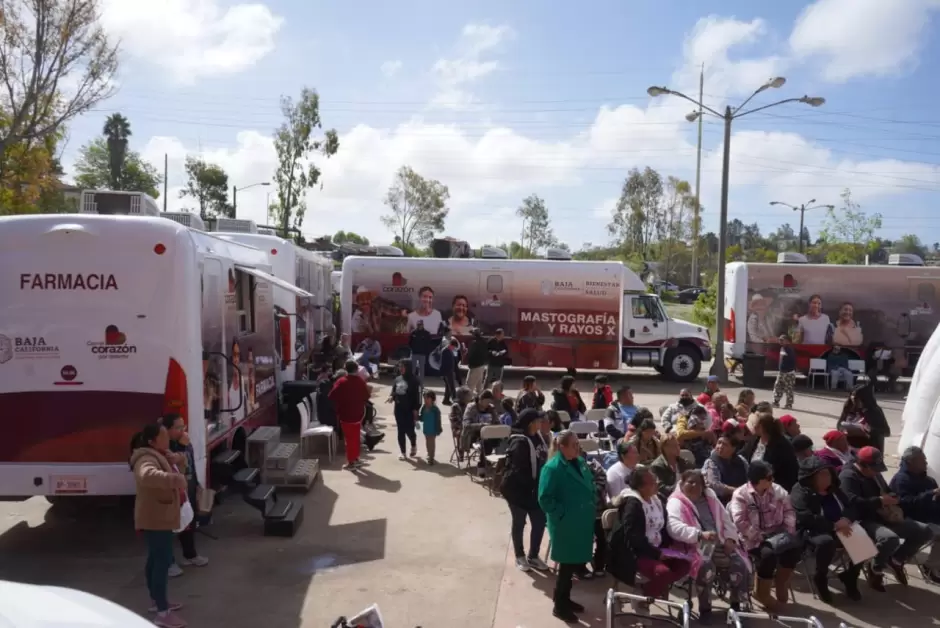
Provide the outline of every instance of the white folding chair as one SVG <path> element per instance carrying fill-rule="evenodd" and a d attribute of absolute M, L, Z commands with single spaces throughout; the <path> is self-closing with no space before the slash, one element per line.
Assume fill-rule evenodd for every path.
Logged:
<path fill-rule="evenodd" d="M 604 409 L 591 409 L 586 412 L 584 419 L 586 421 L 592 421 L 596 424 L 606 418 L 607 411 Z"/>
<path fill-rule="evenodd" d="M 599 442 L 593 439 L 587 438 L 580 438 L 579 441 L 581 449 L 584 453 L 590 453 L 597 452 L 600 448 Z"/>
<path fill-rule="evenodd" d="M 506 456 L 500 445 L 508 441 L 511 434 L 511 427 L 504 425 L 489 425 L 481 427 L 480 436 L 481 455 L 484 461 L 485 481 L 490 494 L 494 494 L 494 488 L 490 473 Z M 484 456 L 485 446 L 488 441 L 499 441 L 493 453 Z"/>
<path fill-rule="evenodd" d="M 826 360 L 821 358 L 812 358 L 810 361 L 809 369 L 807 377 L 807 381 L 811 388 L 815 390 L 815 379 L 822 376 L 826 390 L 830 388 L 830 381 Z"/>
<path fill-rule="evenodd" d="M 868 377 L 865 368 L 865 360 L 848 360 L 848 369 L 851 370 L 857 381 L 867 381 Z"/>
<path fill-rule="evenodd" d="M 576 434 L 581 438 L 593 435 L 597 432 L 597 423 L 589 421 L 574 421 L 570 424 L 568 429 Z"/>
<path fill-rule="evenodd" d="M 571 422 L 571 418 L 568 412 L 559 410 L 557 412 L 562 423 L 566 424 Z"/>

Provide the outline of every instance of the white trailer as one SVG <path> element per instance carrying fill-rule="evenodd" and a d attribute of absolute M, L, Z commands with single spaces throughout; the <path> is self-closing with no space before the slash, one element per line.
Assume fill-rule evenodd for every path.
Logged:
<path fill-rule="evenodd" d="M 616 370 L 623 364 L 654 367 L 673 379 L 688 381 L 698 376 L 702 360 L 711 359 L 707 332 L 704 328 L 668 318 L 657 295 L 648 294 L 641 279 L 620 262 L 589 262 L 548 260 L 346 257 L 341 276 L 341 329 L 353 336 L 353 347 L 367 335 L 379 340 L 386 355 L 407 344 L 409 335 L 419 319 L 433 335 L 446 326 L 459 336 L 466 336 L 475 328 L 488 335 L 500 327 L 510 339 L 513 366 L 594 368 Z"/>
<path fill-rule="evenodd" d="M 331 282 L 332 262 L 277 236 L 254 233 L 230 232 L 213 232 L 220 238 L 255 247 L 267 253 L 274 276 L 313 295 L 310 299 L 298 297 L 294 292 L 275 286 L 274 293 L 275 316 L 278 320 L 279 340 L 278 351 L 279 355 L 278 384 L 305 378 L 307 366 L 323 335 L 333 335 L 332 308 L 333 296 Z"/>
<path fill-rule="evenodd" d="M 741 360 L 745 354 L 765 355 L 765 368 L 776 370 L 779 353 L 778 336 L 787 335 L 795 348 L 798 369 L 808 371 L 810 359 L 825 357 L 833 345 L 839 345 L 859 359 L 867 358 L 873 344 L 892 350 L 897 368 L 913 370 L 924 346 L 940 321 L 940 268 L 920 265 L 847 265 L 788 263 L 735 263 L 726 266 L 726 295 L 723 320 L 725 332 L 724 356 L 731 361 Z M 792 254 L 785 254 L 784 259 L 792 259 Z"/>
<path fill-rule="evenodd" d="M 197 476 L 205 486 L 211 455 L 222 450 L 244 451 L 246 437 L 255 426 L 276 423 L 274 315 L 272 288 L 276 287 L 306 298 L 313 295 L 272 275 L 269 253 L 185 227 L 165 218 L 85 214 L 0 217 L 0 354 L 0 418 L 13 427 L 0 442 L 0 497 L 134 494 L 134 480 L 127 463 L 131 436 L 166 412 L 181 413 L 188 425 L 195 452 Z"/>

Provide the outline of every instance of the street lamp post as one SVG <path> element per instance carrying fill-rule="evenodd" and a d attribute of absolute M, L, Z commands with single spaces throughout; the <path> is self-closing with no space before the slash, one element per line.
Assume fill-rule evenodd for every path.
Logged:
<path fill-rule="evenodd" d="M 773 206 L 777 205 L 787 207 L 795 211 L 800 211 L 800 223 L 798 239 L 798 250 L 801 254 L 804 250 L 803 241 L 804 217 L 805 211 L 819 208 L 834 209 L 834 205 L 829 204 L 811 205 L 816 202 L 816 198 L 798 206 L 794 206 L 784 202 L 776 201 L 771 201 L 769 204 Z"/>
<path fill-rule="evenodd" d="M 271 182 L 260 182 L 239 188 L 233 185 L 233 201 L 232 205 L 233 209 L 233 217 L 237 216 L 237 193 L 240 189 L 243 191 L 250 188 L 258 186 L 269 186 Z"/>
<path fill-rule="evenodd" d="M 727 381 L 727 369 L 724 359 L 724 318 L 725 296 L 725 274 L 727 239 L 728 190 L 729 186 L 731 128 L 733 120 L 760 111 L 788 103 L 797 102 L 817 107 L 826 103 L 824 98 L 807 96 L 786 99 L 744 111 L 743 107 L 761 92 L 771 88 L 780 88 L 787 82 L 784 77 L 776 77 L 769 80 L 755 91 L 736 108 L 726 106 L 725 111 L 721 113 L 684 94 L 665 87 L 651 86 L 646 92 L 652 97 L 667 95 L 677 96 L 694 104 L 698 109 L 687 115 L 686 119 L 691 122 L 696 122 L 703 115 L 708 114 L 724 120 L 724 137 L 721 200 L 719 228 L 718 284 L 716 308 L 716 353 L 712 371 L 723 384 Z"/>

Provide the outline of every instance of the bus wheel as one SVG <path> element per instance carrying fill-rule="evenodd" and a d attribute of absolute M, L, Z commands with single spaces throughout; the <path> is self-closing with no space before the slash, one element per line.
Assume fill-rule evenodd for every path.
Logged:
<path fill-rule="evenodd" d="M 681 345 L 673 349 L 667 351 L 664 364 L 664 376 L 672 381 L 681 382 L 690 382 L 695 380 L 699 375 L 701 368 L 701 356 L 691 347 Z"/>

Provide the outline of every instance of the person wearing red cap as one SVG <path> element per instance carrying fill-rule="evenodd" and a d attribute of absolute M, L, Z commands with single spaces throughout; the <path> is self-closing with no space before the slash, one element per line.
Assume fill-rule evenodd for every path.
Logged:
<path fill-rule="evenodd" d="M 815 452 L 815 455 L 820 458 L 823 462 L 834 469 L 836 473 L 840 473 L 844 465 L 852 463 L 853 455 L 848 443 L 846 435 L 842 432 L 838 430 L 830 430 L 824 434 L 823 439 L 825 446 Z"/>
<path fill-rule="evenodd" d="M 801 434 L 801 428 L 799 422 L 793 415 L 786 414 L 778 418 L 782 426 L 785 436 L 792 442 L 793 438 L 800 434 Z"/>
<path fill-rule="evenodd" d="M 905 565 L 925 545 L 933 539 L 933 533 L 926 524 L 907 518 L 899 504 L 900 500 L 890 489 L 882 476 L 886 468 L 881 451 L 870 446 L 859 449 L 855 462 L 844 466 L 839 476 L 842 487 L 849 500 L 849 504 L 859 515 L 861 525 L 874 541 L 878 553 L 866 569 L 869 583 L 874 590 L 884 593 L 883 571 L 886 566 L 890 566 L 901 584 L 908 585 Z"/>

